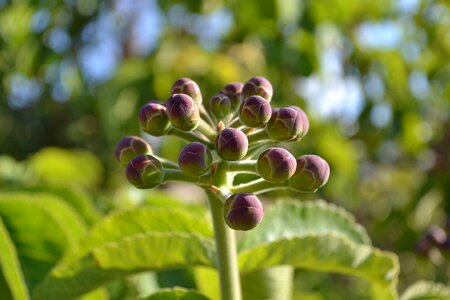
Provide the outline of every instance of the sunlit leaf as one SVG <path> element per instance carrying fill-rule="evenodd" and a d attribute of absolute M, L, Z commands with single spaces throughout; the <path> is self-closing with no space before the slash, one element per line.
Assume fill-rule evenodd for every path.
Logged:
<path fill-rule="evenodd" d="M 393 253 L 384 252 L 366 245 L 357 244 L 346 238 L 338 236 L 334 234 L 327 233 L 325 234 L 315 234 L 281 239 L 267 244 L 262 244 L 243 251 L 239 254 L 239 262 L 240 270 L 244 273 L 267 268 L 279 265 L 290 265 L 297 268 L 305 268 L 310 270 L 337 273 L 356 276 L 363 278 L 372 283 L 375 299 L 396 299 L 395 287 L 397 283 L 397 278 L 399 270 L 398 262 L 396 257 Z"/>
<path fill-rule="evenodd" d="M 345 237 L 357 243 L 366 244 L 370 244 L 370 240 L 364 228 L 360 225 L 356 223 L 354 217 L 344 210 L 332 204 L 328 204 L 324 201 L 306 202 L 290 202 L 286 200 L 279 202 L 265 212 L 264 218 L 261 224 L 253 230 L 248 232 L 240 246 L 242 250 L 260 244 L 275 241 L 283 238 L 285 239 L 313 234 L 319 234 L 332 233 L 338 236 Z"/>
<path fill-rule="evenodd" d="M 28 291 L 20 267 L 20 263 L 18 259 L 16 250 L 12 240 L 11 240 L 0 216 L 0 290 L 0 298 L 5 300 L 10 299 L 29 299 Z"/>
<path fill-rule="evenodd" d="M 202 218 L 195 214 L 191 215 L 187 209 L 145 208 L 116 213 L 103 220 L 92 229 L 91 233 L 82 240 L 79 247 L 67 255 L 36 290 L 34 297 L 38 299 L 70 299 L 81 295 L 102 285 L 111 280 L 147 270 L 161 270 L 169 268 L 178 268 L 198 265 L 203 266 L 214 266 L 215 249 L 212 237 L 212 230 L 206 217 Z"/>
<path fill-rule="evenodd" d="M 280 202 L 266 213 L 264 222 L 254 230 L 249 232 L 243 242 L 239 258 L 240 271 L 244 274 L 281 265 L 288 265 L 298 268 L 303 268 L 315 271 L 337 273 L 356 276 L 368 280 L 372 285 L 375 299 L 395 299 L 396 295 L 395 290 L 399 268 L 396 256 L 390 253 L 381 251 L 368 245 L 370 241 L 364 229 L 359 225 L 355 223 L 354 218 L 341 209 L 321 201 L 316 202 L 296 203 Z M 262 283 L 254 281 L 255 286 Z"/>
<path fill-rule="evenodd" d="M 68 249 L 76 244 L 85 231 L 84 226 L 79 216 L 66 204 L 60 199 L 52 195 L 46 194 L 8 193 L 2 193 L 0 196 L 0 216 L 17 250 L 17 254 L 20 261 L 21 267 L 28 287 L 32 290 L 36 284 L 42 280 L 47 272 L 50 270 Z"/>
<path fill-rule="evenodd" d="M 400 298 L 402 300 L 446 300 L 450 299 L 450 286 L 443 285 L 443 284 L 425 281 L 418 281 L 412 285 L 407 288 Z"/>

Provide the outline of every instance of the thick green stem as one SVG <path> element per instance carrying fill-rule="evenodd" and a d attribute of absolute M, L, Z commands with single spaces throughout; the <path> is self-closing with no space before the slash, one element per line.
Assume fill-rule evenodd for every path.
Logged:
<path fill-rule="evenodd" d="M 212 217 L 214 227 L 217 252 L 217 263 L 218 267 L 221 291 L 221 300 L 242 300 L 240 282 L 237 258 L 235 235 L 234 231 L 226 225 L 223 215 L 223 204 L 219 195 L 206 188 L 205 190 L 208 196 Z"/>
<path fill-rule="evenodd" d="M 204 105 L 202 104 L 200 104 L 198 105 L 201 117 L 211 126 L 214 127 L 215 125 L 215 123 L 207 111 Z"/>
<path fill-rule="evenodd" d="M 199 177 L 190 176 L 181 172 L 180 170 L 176 169 L 165 169 L 164 172 L 164 182 L 176 181 L 187 182 L 193 183 L 198 185 L 202 185 L 206 186 L 211 185 L 211 176 L 207 174 Z"/>
<path fill-rule="evenodd" d="M 214 130 L 207 122 L 202 119 L 201 119 L 197 128 L 195 130 L 204 135 L 211 141 L 215 141 L 216 135 L 217 135 L 216 130 Z"/>
<path fill-rule="evenodd" d="M 256 168 L 256 160 L 243 160 L 239 161 L 233 161 L 227 162 L 227 167 L 229 171 L 236 172 L 241 172 L 252 173 L 256 174 L 257 173 Z"/>
<path fill-rule="evenodd" d="M 199 142 L 205 144 L 208 148 L 213 149 L 214 149 L 214 145 L 209 141 L 208 140 L 197 135 L 193 132 L 187 131 L 183 131 L 174 127 L 173 127 L 169 130 L 168 135 L 173 135 L 183 139 L 189 142 Z"/>
<path fill-rule="evenodd" d="M 275 183 L 267 181 L 263 179 L 257 179 L 257 180 L 231 187 L 229 190 L 233 193 L 238 193 L 242 192 L 253 193 L 258 194 L 271 191 L 274 190 L 289 189 L 289 187 L 286 182 L 280 183 Z"/>
<path fill-rule="evenodd" d="M 261 141 L 270 140 L 270 138 L 265 129 L 261 130 L 260 130 L 252 132 L 251 134 L 247 136 L 249 144 L 250 144 Z"/>
<path fill-rule="evenodd" d="M 172 161 L 161 157 L 153 154 L 153 156 L 157 158 L 160 161 L 164 168 L 173 169 L 178 169 L 178 164 Z"/>

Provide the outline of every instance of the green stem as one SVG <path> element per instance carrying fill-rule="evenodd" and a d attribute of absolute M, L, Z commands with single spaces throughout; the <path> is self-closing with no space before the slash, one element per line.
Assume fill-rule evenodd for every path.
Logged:
<path fill-rule="evenodd" d="M 212 217 L 214 228 L 217 253 L 217 261 L 220 281 L 221 293 L 221 300 L 242 300 L 237 257 L 235 235 L 234 231 L 226 225 L 223 215 L 223 204 L 219 195 L 206 188 L 205 190 L 208 196 Z"/>
<path fill-rule="evenodd" d="M 229 171 L 236 172 L 256 173 L 257 173 L 256 168 L 256 160 L 243 160 L 239 161 L 231 161 L 227 162 L 227 168 Z"/>
<path fill-rule="evenodd" d="M 215 141 L 216 135 L 217 135 L 216 130 L 215 130 L 208 124 L 202 119 L 201 119 L 197 128 L 196 129 L 198 132 L 204 135 L 211 141 Z"/>
<path fill-rule="evenodd" d="M 255 131 L 251 133 L 251 134 L 247 136 L 249 144 L 251 144 L 257 142 L 266 140 L 270 140 L 270 138 L 265 129 L 260 130 L 256 131 Z"/>
<path fill-rule="evenodd" d="M 155 157 L 160 161 L 164 168 L 173 169 L 178 169 L 178 164 L 172 161 L 161 157 L 156 155 L 152 155 Z"/>
<path fill-rule="evenodd" d="M 232 127 L 236 128 L 242 126 L 242 123 L 241 123 L 239 118 L 236 118 L 232 121 L 231 121 L 229 125 L 228 126 L 228 127 Z"/>
<path fill-rule="evenodd" d="M 214 145 L 209 141 L 208 140 L 197 135 L 193 132 L 187 131 L 183 131 L 174 127 L 171 127 L 168 133 L 169 135 L 173 135 L 183 139 L 189 142 L 199 142 L 204 144 L 208 146 L 208 148 L 213 149 L 214 149 Z"/>
<path fill-rule="evenodd" d="M 180 170 L 176 169 L 165 169 L 164 172 L 164 182 L 177 181 L 192 183 L 205 186 L 211 185 L 211 176 L 208 174 L 198 177 L 190 176 L 181 172 Z"/>
<path fill-rule="evenodd" d="M 258 194 L 271 191 L 274 190 L 289 189 L 289 186 L 287 185 L 287 181 L 286 181 L 282 183 L 275 183 L 267 181 L 263 179 L 257 179 L 257 180 L 231 187 L 229 190 L 233 193 L 238 193 L 242 192 L 253 193 Z"/>
<path fill-rule="evenodd" d="M 214 127 L 215 125 L 214 121 L 213 120 L 207 111 L 204 105 L 203 104 L 199 104 L 198 106 L 200 113 L 201 116 L 210 126 Z"/>

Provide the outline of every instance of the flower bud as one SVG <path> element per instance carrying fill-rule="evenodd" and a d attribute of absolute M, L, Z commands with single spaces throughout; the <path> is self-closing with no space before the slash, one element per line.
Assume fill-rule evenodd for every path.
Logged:
<path fill-rule="evenodd" d="M 241 99 L 241 94 L 243 86 L 243 84 L 241 83 L 230 83 L 222 88 L 221 93 L 225 94 L 230 100 L 231 102 L 231 111 L 233 111 L 237 109 L 240 103 Z"/>
<path fill-rule="evenodd" d="M 226 201 L 224 205 L 224 218 L 229 227 L 235 230 L 242 230 L 244 231 L 249 230 L 257 226 L 262 220 L 264 213 L 262 204 L 258 198 L 254 194 L 248 193 L 238 193 L 230 196 Z"/>
<path fill-rule="evenodd" d="M 290 106 L 288 107 L 293 108 L 299 112 L 299 114 L 301 121 L 302 127 L 299 134 L 297 135 L 296 140 L 298 141 L 302 139 L 307 133 L 309 129 L 309 120 L 306 114 L 303 110 L 296 106 Z"/>
<path fill-rule="evenodd" d="M 256 166 L 258 174 L 266 180 L 273 182 L 282 182 L 290 178 L 294 173 L 296 169 L 297 162 L 294 156 L 288 151 L 282 148 L 272 147 L 262 152 L 258 158 Z"/>
<path fill-rule="evenodd" d="M 224 118 L 225 116 L 229 114 L 231 107 L 231 102 L 229 98 L 224 94 L 220 93 L 218 93 L 210 99 L 210 110 L 212 114 L 213 115 L 218 119 Z"/>
<path fill-rule="evenodd" d="M 180 78 L 172 85 L 171 94 L 185 94 L 189 96 L 193 99 L 195 103 L 200 104 L 202 103 L 202 98 L 201 91 L 197 83 L 191 79 L 189 78 Z"/>
<path fill-rule="evenodd" d="M 243 132 L 238 129 L 232 128 L 226 128 L 217 135 L 216 141 L 216 149 L 219 156 L 225 160 L 233 161 L 238 160 L 244 157 L 248 150 L 248 140 L 246 136 Z"/>
<path fill-rule="evenodd" d="M 265 99 L 259 96 L 251 96 L 245 99 L 240 107 L 239 112 L 239 118 L 242 124 L 249 127 L 262 127 L 268 122 L 270 118 L 272 113 L 272 109 L 269 102 Z"/>
<path fill-rule="evenodd" d="M 270 102 L 273 94 L 273 89 L 271 83 L 266 78 L 259 76 L 255 76 L 257 77 L 253 77 L 247 81 L 243 87 L 242 94 L 242 99 L 246 100 L 245 99 L 251 96 L 256 95 L 260 96 Z"/>
<path fill-rule="evenodd" d="M 284 107 L 273 110 L 272 115 L 266 127 L 266 131 L 273 140 L 282 141 L 287 141 L 294 140 L 301 136 L 304 136 L 306 132 L 309 127 L 309 123 L 307 118 L 305 114 L 298 108 L 290 107 Z"/>
<path fill-rule="evenodd" d="M 193 99 L 189 96 L 185 94 L 173 94 L 168 100 L 166 104 L 169 119 L 173 126 L 184 131 L 190 131 L 196 128 L 200 121 L 200 115 L 199 110 Z"/>
<path fill-rule="evenodd" d="M 135 157 L 141 154 L 152 154 L 152 150 L 150 146 L 146 141 L 139 137 L 133 136 L 125 136 L 116 144 L 114 154 L 116 158 L 123 167 L 126 167 L 129 161 Z"/>
<path fill-rule="evenodd" d="M 158 186 L 162 182 L 164 174 L 164 170 L 159 160 L 151 155 L 147 155 L 141 154 L 133 159 L 129 162 L 126 168 L 126 176 L 130 183 L 131 183 L 136 187 L 140 189 L 147 189 L 152 188 Z"/>
<path fill-rule="evenodd" d="M 303 155 L 297 159 L 297 167 L 295 172 L 288 182 L 290 187 L 295 190 L 303 192 L 313 192 L 324 185 L 328 180 L 330 173 L 330 168 L 328 164 L 325 160 L 320 157 L 316 155 Z"/>
<path fill-rule="evenodd" d="M 211 165 L 212 161 L 212 155 L 210 151 L 206 146 L 198 142 L 194 142 L 187 145 L 181 150 L 178 161 L 179 167 L 182 172 L 194 176 L 199 176 L 205 174 L 209 169 Z"/>
<path fill-rule="evenodd" d="M 161 136 L 167 134 L 170 127 L 170 123 L 167 112 L 166 107 L 158 103 L 147 103 L 141 108 L 139 112 L 138 117 L 139 124 L 142 130 L 147 133 L 154 136 Z"/>

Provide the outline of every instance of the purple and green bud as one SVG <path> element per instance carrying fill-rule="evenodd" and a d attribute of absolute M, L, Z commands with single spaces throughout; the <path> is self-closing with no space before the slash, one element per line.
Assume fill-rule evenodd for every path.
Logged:
<path fill-rule="evenodd" d="M 293 108 L 299 112 L 299 115 L 301 120 L 302 128 L 299 134 L 297 135 L 296 140 L 298 141 L 300 140 L 308 133 L 309 129 L 309 120 L 306 114 L 302 109 L 297 106 L 290 106 L 288 107 Z"/>
<path fill-rule="evenodd" d="M 178 162 L 180 170 L 184 173 L 193 176 L 200 176 L 204 174 L 209 171 L 212 161 L 212 155 L 210 151 L 206 146 L 202 144 L 197 142 L 193 142 L 185 146 L 180 152 Z"/>
<path fill-rule="evenodd" d="M 223 118 L 229 114 L 231 109 L 231 102 L 229 98 L 225 94 L 219 93 L 218 93 L 210 99 L 210 110 L 212 114 L 212 115 L 218 119 L 222 119 Z"/>
<path fill-rule="evenodd" d="M 230 196 L 226 201 L 224 205 L 224 218 L 229 227 L 235 230 L 239 230 L 246 231 L 254 228 L 262 221 L 264 213 L 263 207 L 261 202 L 256 195 L 249 193 L 238 193 Z"/>
<path fill-rule="evenodd" d="M 238 129 L 232 128 L 226 128 L 217 135 L 216 141 L 216 149 L 218 154 L 222 159 L 230 161 L 234 161 L 242 159 L 247 153 L 248 149 L 248 140 L 246 136 L 243 132 Z"/>
<path fill-rule="evenodd" d="M 297 166 L 296 170 L 288 182 L 290 187 L 295 190 L 302 192 L 313 192 L 324 185 L 325 185 L 328 180 L 330 173 L 330 168 L 328 164 L 325 160 L 320 157 L 316 155 L 303 155 L 297 159 Z"/>
<path fill-rule="evenodd" d="M 296 170 L 297 162 L 294 156 L 288 151 L 282 148 L 272 147 L 262 152 L 258 158 L 256 166 L 258 174 L 263 178 L 268 181 L 273 182 L 282 182 L 287 180 L 293 175 Z"/>
<path fill-rule="evenodd" d="M 201 91 L 197 83 L 196 82 L 189 78 L 180 78 L 172 85 L 171 94 L 185 94 L 189 96 L 193 99 L 195 103 L 200 104 L 202 103 L 202 96 Z"/>
<path fill-rule="evenodd" d="M 242 124 L 249 127 L 255 128 L 259 127 L 263 127 L 269 120 L 271 118 L 272 110 L 270 103 L 267 100 L 260 96 L 250 96 L 244 100 L 242 104 L 239 109 L 239 118 Z"/>
<path fill-rule="evenodd" d="M 297 139 L 304 136 L 309 128 L 309 124 L 308 120 L 305 115 L 300 109 L 296 107 L 291 106 L 289 107 L 280 108 L 272 110 L 272 115 L 268 123 L 267 122 L 266 130 L 270 138 L 277 141 L 289 141 Z"/>
<path fill-rule="evenodd" d="M 136 157 L 129 162 L 126 168 L 126 176 L 130 183 L 136 187 L 140 189 L 146 189 L 153 188 L 157 186 L 162 182 L 164 174 L 164 170 L 161 163 L 158 159 L 151 155 L 147 155 L 141 154 Z"/>
<path fill-rule="evenodd" d="M 154 136 L 161 136 L 167 134 L 170 128 L 170 124 L 169 117 L 167 112 L 166 107 L 161 104 L 152 102 L 146 104 L 141 108 L 139 112 L 138 117 L 139 124 L 142 130 L 147 133 Z"/>
<path fill-rule="evenodd" d="M 181 130 L 186 131 L 191 131 L 195 129 L 198 125 L 200 121 L 200 115 L 198 107 L 195 103 L 193 99 L 189 96 L 185 94 L 173 94 L 168 100 L 166 104 L 169 119 L 173 126 Z"/>
<path fill-rule="evenodd" d="M 125 136 L 116 144 L 114 154 L 116 158 L 123 167 L 126 167 L 129 162 L 135 157 L 141 154 L 152 154 L 152 150 L 150 146 L 146 141 L 139 137 L 133 136 Z"/>
<path fill-rule="evenodd" d="M 263 77 L 259 76 L 255 76 L 248 80 L 244 85 L 242 91 L 242 99 L 246 99 L 251 96 L 257 95 L 260 96 L 270 102 L 273 94 L 273 89 L 271 84 L 270 81 Z"/>
<path fill-rule="evenodd" d="M 224 94 L 230 99 L 231 103 L 231 111 L 232 111 L 236 110 L 239 106 L 241 101 L 241 95 L 243 87 L 243 83 L 231 83 L 225 86 L 224 86 L 220 92 Z"/>

